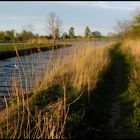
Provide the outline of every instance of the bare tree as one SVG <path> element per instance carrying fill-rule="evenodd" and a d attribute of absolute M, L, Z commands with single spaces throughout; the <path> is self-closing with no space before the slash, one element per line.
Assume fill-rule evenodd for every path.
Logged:
<path fill-rule="evenodd" d="M 135 19 L 133 18 L 140 16 L 140 8 L 138 7 L 136 7 L 131 13 L 131 17 L 133 21 Z"/>
<path fill-rule="evenodd" d="M 58 32 L 62 31 L 61 30 L 62 25 L 62 21 L 54 12 L 50 12 L 52 13 L 49 13 L 46 20 L 47 26 L 51 33 L 53 38 L 53 43 L 55 43 L 55 41 L 58 35 Z"/>
<path fill-rule="evenodd" d="M 123 38 L 124 38 L 131 29 L 132 22 L 128 20 L 118 20 L 116 27 L 114 27 L 114 28 L 123 40 Z"/>
<path fill-rule="evenodd" d="M 33 30 L 33 25 L 29 24 L 25 25 L 23 25 L 22 28 L 22 32 L 24 30 L 28 32 L 32 32 L 34 29 Z"/>

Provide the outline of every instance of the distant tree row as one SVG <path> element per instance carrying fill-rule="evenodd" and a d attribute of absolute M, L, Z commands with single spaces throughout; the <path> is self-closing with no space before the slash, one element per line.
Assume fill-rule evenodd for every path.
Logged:
<path fill-rule="evenodd" d="M 53 37 L 53 35 L 51 34 L 47 35 L 49 36 L 45 35 L 41 35 L 35 34 L 34 33 L 30 31 L 24 30 L 21 32 L 20 33 L 15 31 L 13 28 L 12 30 L 2 31 L 0 31 L 0 41 L 1 43 L 12 42 L 28 42 L 28 40 L 32 39 L 41 38 L 52 39 Z M 75 35 L 75 31 L 74 27 L 70 27 L 70 28 L 67 34 L 65 31 L 62 35 L 63 36 L 60 36 L 58 28 L 56 31 L 55 30 L 56 34 L 55 39 L 64 38 L 62 39 L 71 38 L 76 38 L 77 36 Z M 96 37 L 94 38 L 98 37 L 102 37 L 101 33 L 99 31 L 91 32 L 89 28 L 90 27 L 86 27 L 85 32 L 85 36 L 84 36 L 85 38 Z"/>
<path fill-rule="evenodd" d="M 95 37 L 102 37 L 101 33 L 98 31 L 91 32 L 90 28 L 88 27 L 86 27 L 84 34 L 85 39 L 86 38 Z M 76 36 L 75 37 L 75 32 L 73 31 L 75 31 L 74 27 L 70 27 L 68 34 L 65 32 L 63 33 L 62 38 L 75 38 Z"/>
<path fill-rule="evenodd" d="M 2 31 L 0 31 L 0 40 L 1 44 L 3 41 L 3 43 L 10 42 L 26 42 L 30 39 L 33 38 L 37 38 L 38 36 L 38 34 L 34 34 L 30 31 L 23 30 L 21 33 L 16 32 L 13 28 L 12 30 Z"/>
<path fill-rule="evenodd" d="M 10 42 L 29 42 L 29 40 L 42 39 L 49 39 L 53 40 L 54 43 L 56 39 L 60 39 L 60 38 L 64 39 L 68 38 L 72 38 L 83 37 L 81 36 L 77 36 L 75 35 L 75 31 L 74 27 L 70 27 L 67 34 L 66 32 L 63 33 L 61 31 L 62 25 L 62 21 L 54 12 L 50 12 L 52 13 L 49 13 L 46 19 L 46 23 L 45 27 L 47 28 L 47 33 L 51 32 L 50 33 L 49 35 L 44 35 L 46 36 L 35 34 L 33 33 L 30 25 L 25 26 L 23 30 L 20 33 L 13 29 L 11 30 L 4 31 L 0 31 L 0 41 L 1 43 Z M 85 38 L 98 37 L 103 37 L 99 31 L 94 31 L 93 33 L 87 25 L 84 32 L 84 36 Z M 62 34 L 61 36 L 60 33 L 62 33 Z"/>

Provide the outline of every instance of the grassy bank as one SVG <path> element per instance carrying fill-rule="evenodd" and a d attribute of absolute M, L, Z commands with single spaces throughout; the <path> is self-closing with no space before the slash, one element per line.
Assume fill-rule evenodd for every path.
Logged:
<path fill-rule="evenodd" d="M 55 49 L 65 47 L 72 46 L 70 45 L 64 45 L 60 43 L 54 44 L 56 45 L 41 43 L 43 44 L 16 44 L 13 43 L 9 44 L 0 44 L 0 60 L 12 57 L 15 57 L 17 54 L 18 51 L 18 55 L 26 55 L 37 52 L 50 50 L 51 49 Z"/>
<path fill-rule="evenodd" d="M 33 48 L 49 47 L 51 44 L 44 44 L 46 43 L 38 44 L 28 44 L 30 43 L 16 44 L 12 43 L 6 44 L 2 43 L 4 44 L 0 44 L 0 52 L 6 52 L 11 51 L 15 51 L 15 45 L 18 50 L 23 50 Z"/>
<path fill-rule="evenodd" d="M 139 97 L 140 91 L 140 42 L 137 38 L 137 40 L 133 40 L 127 39 L 129 40 L 124 40 L 124 41 L 122 45 L 122 51 L 125 56 L 125 60 L 129 63 L 129 70 L 130 72 L 128 76 L 129 76 L 129 85 L 127 90 L 121 96 L 124 108 L 123 111 L 123 119 L 124 125 L 123 130 L 122 128 L 124 135 L 125 133 L 128 138 L 140 138 L 140 116 L 140 95 Z"/>
<path fill-rule="evenodd" d="M 102 74 L 99 81 L 97 82 L 96 86 L 91 93 L 91 95 L 90 102 L 84 115 L 84 119 L 83 120 L 78 127 L 80 131 L 75 129 L 76 133 L 78 131 L 79 135 L 75 137 L 78 138 L 93 138 L 102 139 L 106 138 L 111 139 L 115 138 L 118 139 L 122 138 L 126 138 L 124 134 L 123 136 L 122 130 L 122 126 L 123 122 L 121 122 L 122 112 L 120 97 L 127 89 L 129 81 L 128 82 L 128 78 L 129 70 L 128 72 L 129 65 L 125 60 L 125 56 L 123 55 L 121 51 L 120 44 L 116 44 L 108 50 L 109 54 L 110 62 L 107 68 Z M 74 131 L 73 134 L 74 136 Z"/>
<path fill-rule="evenodd" d="M 33 89 L 29 94 L 25 94 L 22 90 L 17 88 L 16 85 L 13 85 L 14 91 L 13 96 L 10 97 L 10 101 L 5 100 L 6 105 L 5 109 L 1 110 L 0 115 L 0 137 L 5 139 L 8 138 L 35 138 L 33 139 L 42 138 L 74 138 L 79 135 L 79 130 L 73 135 L 74 129 L 78 125 L 83 121 L 85 112 L 89 106 L 90 99 L 91 97 L 91 93 L 100 79 L 102 74 L 107 68 L 110 61 L 108 47 L 101 47 L 97 48 L 86 46 L 77 53 L 65 64 L 59 65 L 61 66 L 55 65 L 51 71 L 44 76 L 44 80 L 37 82 L 35 87 Z"/>

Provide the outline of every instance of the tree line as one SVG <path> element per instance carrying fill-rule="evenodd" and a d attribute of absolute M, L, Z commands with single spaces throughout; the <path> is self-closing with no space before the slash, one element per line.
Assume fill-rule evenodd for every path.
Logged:
<path fill-rule="evenodd" d="M 31 31 L 24 30 L 21 32 L 16 32 L 16 30 L 12 29 L 13 30 L 0 31 L 0 43 L 16 42 L 26 42 L 30 39 L 44 38 L 48 39 L 52 39 L 54 37 L 51 33 L 48 35 L 43 35 L 35 34 Z M 63 39 L 70 38 L 74 38 L 83 37 L 78 35 L 77 37 L 75 34 L 75 29 L 74 27 L 70 27 L 69 31 L 67 32 L 69 33 L 65 32 L 60 36 L 59 30 L 58 29 L 54 32 L 56 32 L 55 34 L 55 38 L 58 39 L 62 38 Z M 87 38 L 96 37 L 94 38 L 98 37 L 96 38 L 100 37 L 103 37 L 99 31 L 97 31 L 91 32 L 91 31 L 89 27 L 86 27 L 84 34 L 85 34 L 84 37 Z"/>
<path fill-rule="evenodd" d="M 23 30 L 23 31 L 19 33 L 20 32 L 16 32 L 16 30 L 12 29 L 13 30 L 0 31 L 0 41 L 1 43 L 16 42 L 26 42 L 30 39 L 42 38 L 51 39 L 53 38 L 53 35 L 52 34 L 46 35 L 41 35 L 32 33 L 34 32 Z M 58 39 L 63 38 L 61 39 L 72 38 L 83 37 L 81 36 L 77 36 L 75 35 L 75 31 L 74 27 L 70 27 L 70 28 L 67 34 L 65 31 L 62 35 L 63 36 L 60 36 L 59 31 L 60 30 L 56 30 L 56 37 L 54 38 Z M 100 37 L 103 37 L 99 31 L 90 32 L 92 31 L 88 28 L 90 27 L 86 27 L 85 32 L 85 33 L 84 37 L 87 38 L 96 37 L 94 38 L 98 37 L 96 38 Z"/>
<path fill-rule="evenodd" d="M 44 38 L 47 39 L 53 39 L 55 42 L 55 39 L 59 39 L 74 38 L 83 37 L 80 35 L 76 36 L 75 33 L 75 29 L 74 27 L 70 27 L 68 31 L 69 32 L 61 32 L 62 25 L 62 21 L 54 12 L 50 12 L 47 17 L 45 22 L 46 24 L 47 33 L 50 32 L 50 34 L 48 35 L 40 35 L 36 33 L 33 33 L 30 25 L 28 25 L 20 32 L 15 31 L 17 30 L 11 29 L 13 30 L 0 31 L 0 43 L 17 42 L 22 42 L 20 43 L 27 42 L 32 39 Z M 87 38 L 93 38 L 91 37 L 98 38 L 103 37 L 103 35 L 98 31 L 91 31 L 91 30 L 87 25 L 84 31 L 84 37 Z"/>
<path fill-rule="evenodd" d="M 19 33 L 17 32 L 13 29 L 12 30 L 2 31 L 0 31 L 0 41 L 1 43 L 16 42 L 26 42 L 31 38 L 35 38 L 39 36 L 36 34 L 34 34 L 30 31 L 23 30 L 23 31 Z"/>

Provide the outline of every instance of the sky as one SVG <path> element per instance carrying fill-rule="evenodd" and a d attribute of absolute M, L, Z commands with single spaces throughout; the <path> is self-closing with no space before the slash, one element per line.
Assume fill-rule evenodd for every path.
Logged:
<path fill-rule="evenodd" d="M 92 31 L 100 31 L 103 35 L 107 35 L 110 32 L 115 32 L 114 28 L 118 20 L 126 19 L 127 20 L 131 19 L 135 9 L 140 7 L 140 2 L 138 1 L 80 1 L 26 1 L 0 1 L 0 30 L 9 30 L 14 29 L 19 32 L 23 29 L 23 27 L 27 25 L 31 25 L 32 27 L 32 32 L 37 33 L 41 35 L 45 35 L 49 34 L 49 31 L 46 26 L 46 21 L 47 15 L 51 12 L 55 12 L 60 18 L 63 22 L 62 27 L 62 32 L 67 32 L 67 34 L 70 27 L 74 27 L 75 29 L 75 34 L 78 35 L 84 35 L 84 31 L 87 25 L 91 30 Z"/>

